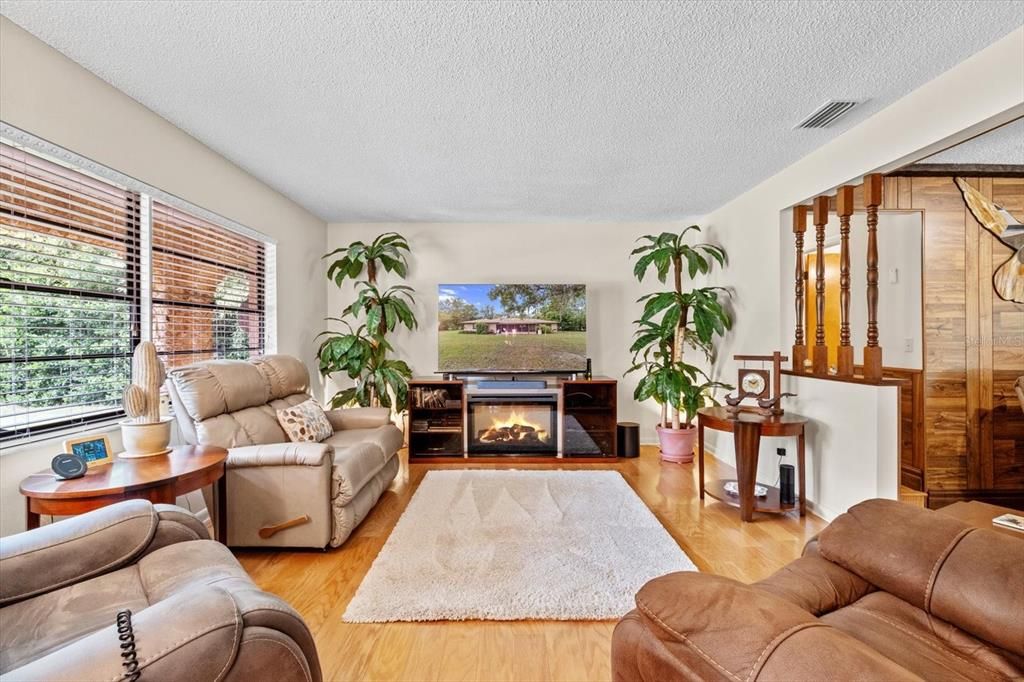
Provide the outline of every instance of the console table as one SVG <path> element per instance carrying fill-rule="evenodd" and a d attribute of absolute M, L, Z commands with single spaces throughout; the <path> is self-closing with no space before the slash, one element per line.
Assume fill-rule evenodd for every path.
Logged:
<path fill-rule="evenodd" d="M 564 458 L 579 462 L 601 462 L 616 457 L 617 381 L 611 378 L 574 379 L 564 378 L 547 380 L 533 379 L 500 382 L 503 386 L 499 388 L 484 387 L 479 382 L 429 377 L 409 381 L 409 400 L 407 408 L 409 417 L 408 441 L 410 462 L 449 461 L 453 459 L 493 460 L 499 457 L 513 459 L 517 462 L 542 462 Z M 547 432 L 550 438 L 542 443 L 524 438 L 489 451 L 474 439 L 487 424 L 475 424 L 476 408 L 484 406 L 480 413 L 485 413 L 487 403 L 493 406 L 505 405 L 517 419 L 527 415 L 528 429 L 511 433 Z"/>
<path fill-rule="evenodd" d="M 174 504 L 177 497 L 215 483 L 216 512 L 214 517 L 217 540 L 226 542 L 227 530 L 225 465 L 228 453 L 225 449 L 212 446 L 183 446 L 174 448 L 169 454 L 136 459 L 122 459 L 115 456 L 111 462 L 92 467 L 84 476 L 76 479 L 60 480 L 49 470 L 30 475 L 21 482 L 20 493 L 26 497 L 27 526 L 29 530 L 39 527 L 40 515 L 70 516 L 80 514 L 128 499 L 147 499 L 154 503 Z"/>
<path fill-rule="evenodd" d="M 733 507 L 739 507 L 742 521 L 751 521 L 754 512 L 771 513 L 785 513 L 798 507 L 800 516 L 806 516 L 805 493 L 805 427 L 808 420 L 800 415 L 789 413 L 778 416 L 766 416 L 750 410 L 742 410 L 734 415 L 723 407 L 707 407 L 698 410 L 698 443 L 700 490 L 700 499 L 704 499 L 706 494 Z M 756 498 L 755 491 L 761 435 L 772 437 L 797 437 L 798 504 L 782 504 L 778 487 L 769 486 L 766 497 Z M 735 443 L 738 496 L 732 496 L 724 490 L 724 484 L 733 479 L 719 479 L 705 486 L 704 465 L 705 446 L 704 441 L 705 428 L 734 434 Z"/>

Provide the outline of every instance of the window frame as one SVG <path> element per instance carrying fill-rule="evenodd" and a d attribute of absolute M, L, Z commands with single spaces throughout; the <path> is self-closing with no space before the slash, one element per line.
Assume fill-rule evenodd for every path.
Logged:
<path fill-rule="evenodd" d="M 245 226 L 55 145 L 0 120 L 0 142 L 126 190 L 130 204 L 127 213 L 133 216 L 129 229 L 125 260 L 130 277 L 126 277 L 127 296 L 113 296 L 105 293 L 35 284 L 26 284 L 0 279 L 0 290 L 69 293 L 93 300 L 112 300 L 127 301 L 129 305 L 129 337 L 132 350 L 142 341 L 152 339 L 154 303 L 183 305 L 177 302 L 157 300 L 153 296 L 151 283 L 154 246 L 152 242 L 153 217 L 152 204 L 157 201 L 219 227 L 262 243 L 261 273 L 262 285 L 257 309 L 261 319 L 262 353 L 276 351 L 276 240 Z M 0 442 L 6 450 L 12 447 L 55 438 L 67 434 L 111 424 L 125 417 L 124 409 L 118 407 L 55 421 L 46 421 L 0 432 Z M 31 360 L 66 361 L 132 357 L 130 353 L 45 356 Z M 33 218 L 63 228 L 89 234 L 88 230 L 49 218 Z M 23 357 L 0 356 L 0 365 L 25 361 Z M 196 354 L 196 350 L 161 351 L 160 355 Z M 17 213 L 1 208 L 3 214 L 18 219 Z M 253 352 L 261 349 L 250 347 L 242 350 Z M 222 266 L 211 259 L 211 265 Z M 187 304 L 196 307 L 206 307 L 199 304 Z"/>

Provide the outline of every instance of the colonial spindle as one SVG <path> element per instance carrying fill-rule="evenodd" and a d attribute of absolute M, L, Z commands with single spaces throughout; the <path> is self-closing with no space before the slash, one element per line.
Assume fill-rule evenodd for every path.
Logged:
<path fill-rule="evenodd" d="M 850 217 L 853 212 L 853 196 L 854 188 L 850 186 L 842 186 L 837 190 L 836 201 L 836 211 L 840 221 L 840 343 L 837 354 L 837 375 L 842 376 L 852 376 L 854 371 L 854 355 L 851 343 L 850 322 L 850 304 L 851 300 L 850 285 L 850 258 L 849 249 Z"/>
<path fill-rule="evenodd" d="M 882 350 L 878 342 L 879 337 L 877 317 L 878 313 L 878 252 L 877 237 L 878 207 L 882 204 L 883 180 L 882 174 L 872 174 L 864 177 L 863 196 L 867 218 L 867 235 L 868 239 L 867 252 L 867 344 L 864 349 L 863 355 L 864 375 L 867 379 L 878 380 L 882 379 Z"/>
<path fill-rule="evenodd" d="M 804 233 L 806 232 L 808 207 L 798 205 L 793 208 L 793 230 L 795 241 L 795 254 L 796 258 L 795 269 L 795 327 L 794 344 L 792 348 L 792 365 L 793 371 L 801 372 L 805 371 L 805 363 L 807 356 L 807 347 L 805 343 L 803 322 L 805 313 L 804 306 Z"/>
<path fill-rule="evenodd" d="M 816 247 L 815 309 L 816 313 L 815 344 L 813 349 L 812 362 L 813 372 L 818 375 L 826 375 L 828 371 L 828 350 L 825 339 L 825 291 L 826 287 L 825 278 L 825 233 L 829 211 L 829 196 L 819 196 L 814 199 L 813 207 Z"/>

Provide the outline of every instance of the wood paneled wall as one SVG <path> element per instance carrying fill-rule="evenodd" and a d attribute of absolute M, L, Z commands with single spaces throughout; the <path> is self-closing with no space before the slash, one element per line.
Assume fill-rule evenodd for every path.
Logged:
<path fill-rule="evenodd" d="M 923 252 L 924 390 L 924 481 L 931 507 L 939 507 L 959 499 L 980 499 L 1024 509 L 1024 416 L 1013 389 L 1014 380 L 1024 373 L 1024 306 L 1001 300 L 993 291 L 992 274 L 1012 253 L 973 219 L 951 177 L 912 176 L 886 177 L 884 208 L 924 210 Z M 974 177 L 968 181 L 1016 216 L 1024 219 L 1024 177 Z"/>

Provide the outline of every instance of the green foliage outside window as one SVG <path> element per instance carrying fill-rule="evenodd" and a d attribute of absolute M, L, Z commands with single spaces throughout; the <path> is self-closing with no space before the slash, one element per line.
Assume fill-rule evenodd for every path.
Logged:
<path fill-rule="evenodd" d="M 119 405 L 121 391 L 130 373 L 131 338 L 130 334 L 131 304 L 128 300 L 89 297 L 89 293 L 127 296 L 127 270 L 122 256 L 113 250 L 5 225 L 0 226 L 0 281 L 52 288 L 49 292 L 25 288 L 0 288 L 0 356 L 16 360 L 0 364 L 0 403 L 3 407 L 4 428 L 22 425 L 7 423 L 15 415 L 31 411 L 37 414 L 36 420 L 60 416 L 60 408 L 88 404 L 104 409 Z M 84 293 L 63 293 L 52 289 L 73 289 Z"/>

